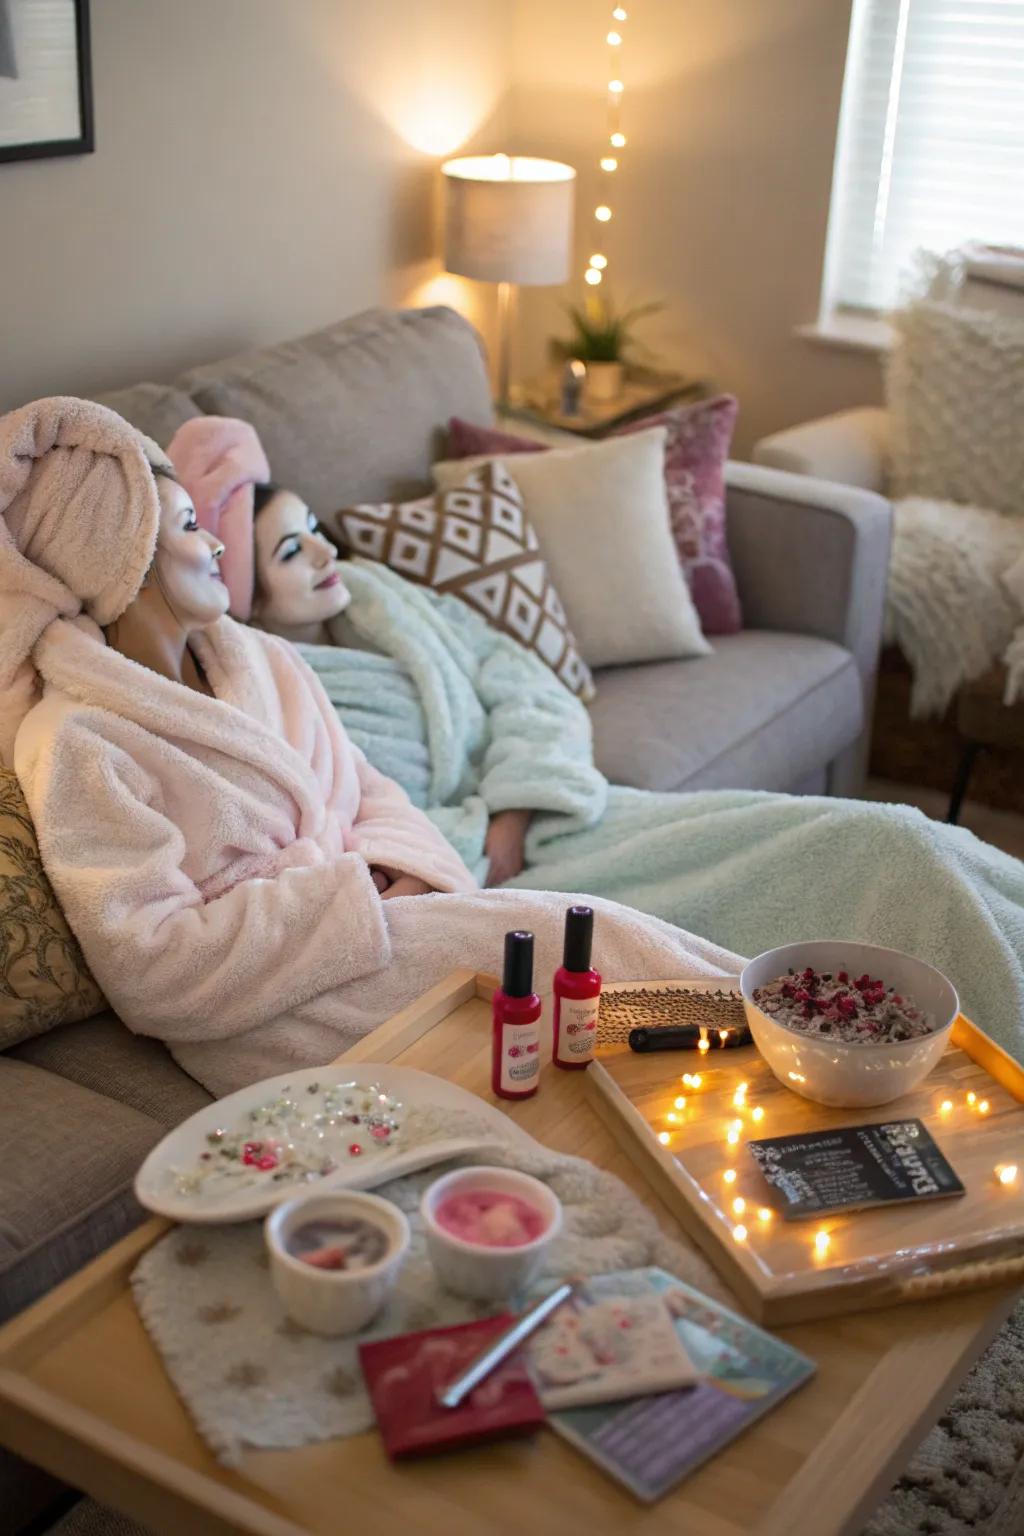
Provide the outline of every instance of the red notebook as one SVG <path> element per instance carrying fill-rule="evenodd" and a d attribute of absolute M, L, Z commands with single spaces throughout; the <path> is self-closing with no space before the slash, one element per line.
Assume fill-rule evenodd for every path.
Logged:
<path fill-rule="evenodd" d="M 513 1320 L 511 1313 L 479 1321 L 398 1336 L 359 1346 L 360 1361 L 386 1451 L 392 1459 L 432 1453 L 507 1436 L 527 1433 L 543 1423 L 546 1415 L 518 1352 L 506 1360 L 470 1394 L 458 1408 L 446 1409 L 438 1401 L 439 1394 L 477 1357 L 488 1341 L 502 1332 Z"/>

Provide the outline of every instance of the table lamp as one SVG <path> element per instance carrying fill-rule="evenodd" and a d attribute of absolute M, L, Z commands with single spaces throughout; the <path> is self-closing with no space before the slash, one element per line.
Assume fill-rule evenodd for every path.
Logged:
<path fill-rule="evenodd" d="M 445 191 L 445 267 L 453 274 L 498 284 L 499 326 L 498 365 L 498 406 L 506 410 L 509 402 L 509 335 L 513 285 L 552 285 L 564 283 L 570 275 L 575 172 L 569 165 L 546 159 L 496 154 L 456 158 L 442 165 Z"/>

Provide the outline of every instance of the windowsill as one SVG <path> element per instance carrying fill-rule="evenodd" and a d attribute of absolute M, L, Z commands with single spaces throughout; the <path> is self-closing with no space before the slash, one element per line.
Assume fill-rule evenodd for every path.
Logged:
<path fill-rule="evenodd" d="M 813 344 L 841 350 L 865 352 L 882 355 L 889 351 L 892 345 L 892 329 L 886 320 L 875 317 L 839 313 L 813 323 L 796 327 L 795 334 Z"/>

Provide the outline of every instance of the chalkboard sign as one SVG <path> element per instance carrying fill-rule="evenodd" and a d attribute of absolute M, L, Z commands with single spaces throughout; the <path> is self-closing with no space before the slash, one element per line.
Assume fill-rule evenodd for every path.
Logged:
<path fill-rule="evenodd" d="M 921 1121 L 912 1119 L 751 1141 L 746 1145 L 775 1193 L 778 1210 L 788 1220 L 815 1217 L 831 1212 L 963 1194 L 965 1188 Z"/>

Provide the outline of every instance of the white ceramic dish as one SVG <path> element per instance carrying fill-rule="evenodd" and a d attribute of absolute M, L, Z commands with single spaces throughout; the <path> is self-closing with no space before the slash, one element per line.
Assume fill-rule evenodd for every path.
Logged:
<path fill-rule="evenodd" d="M 433 1182 L 422 1197 L 421 1208 L 428 1250 L 438 1277 L 447 1288 L 460 1295 L 476 1299 L 493 1300 L 506 1299 L 523 1290 L 537 1276 L 548 1247 L 562 1228 L 562 1210 L 560 1202 L 547 1186 L 530 1176 L 511 1169 L 477 1166 L 452 1171 Z M 477 1189 L 507 1192 L 518 1196 L 537 1208 L 546 1219 L 543 1232 L 530 1243 L 504 1248 L 469 1242 L 454 1235 L 439 1225 L 434 1214 L 441 1201 L 451 1194 Z"/>
<path fill-rule="evenodd" d="M 811 941 L 770 950 L 750 961 L 739 978 L 748 1023 L 757 1047 L 780 1082 L 803 1097 L 833 1107 L 866 1107 L 886 1104 L 913 1090 L 931 1071 L 947 1047 L 960 1004 L 954 986 L 937 969 L 909 955 L 882 947 L 836 941 Z M 905 995 L 936 1022 L 930 1034 L 908 1041 L 873 1044 L 846 1043 L 797 1031 L 763 1013 L 752 998 L 755 990 L 788 972 L 809 966 L 820 972 L 845 970 L 855 977 L 867 972 Z"/>
<path fill-rule="evenodd" d="M 169 1134 L 150 1153 L 137 1173 L 134 1186 L 137 1199 L 147 1209 L 182 1223 L 228 1223 L 255 1219 L 303 1191 L 374 1187 L 403 1171 L 479 1148 L 476 1142 L 462 1141 L 417 1148 L 418 1160 L 406 1158 L 400 1135 L 382 1151 L 352 1161 L 313 1183 L 275 1183 L 265 1180 L 217 1195 L 180 1193 L 178 1186 L 179 1173 L 195 1168 L 202 1153 L 209 1148 L 208 1137 L 219 1129 L 238 1127 L 250 1111 L 289 1089 L 294 1093 L 306 1092 L 311 1085 L 379 1084 L 382 1091 L 401 1101 L 407 1110 L 423 1107 L 469 1112 L 489 1123 L 501 1140 L 529 1142 L 528 1136 L 497 1108 L 451 1082 L 411 1068 L 389 1064 L 354 1063 L 285 1074 L 245 1088 L 197 1112 Z"/>
<path fill-rule="evenodd" d="M 278 1205 L 267 1218 L 264 1229 L 272 1282 L 285 1311 L 297 1324 L 313 1332 L 331 1337 L 352 1334 L 362 1328 L 381 1310 L 394 1285 L 409 1246 L 410 1230 L 406 1217 L 396 1206 L 378 1196 L 364 1193 L 316 1191 Z M 313 1220 L 357 1217 L 381 1229 L 388 1245 L 381 1259 L 376 1263 L 355 1271 L 317 1269 L 288 1251 L 289 1238 L 297 1228 Z"/>

